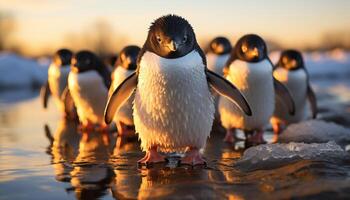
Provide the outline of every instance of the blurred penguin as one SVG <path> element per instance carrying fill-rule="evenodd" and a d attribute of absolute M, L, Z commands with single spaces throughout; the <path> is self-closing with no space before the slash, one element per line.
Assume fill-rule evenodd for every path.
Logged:
<path fill-rule="evenodd" d="M 210 42 L 207 53 L 206 52 L 207 64 L 208 69 L 222 76 L 223 74 L 223 69 L 226 63 L 230 56 L 230 52 L 232 51 L 232 46 L 230 42 L 227 38 L 223 37 L 216 37 Z M 215 118 L 213 126 L 213 128 L 217 128 L 221 124 L 220 122 L 220 118 L 218 110 L 218 102 L 219 94 L 214 93 L 213 96 L 214 96 L 215 110 Z"/>
<path fill-rule="evenodd" d="M 210 42 L 209 46 L 208 51 L 206 54 L 207 61 L 207 65 L 208 69 L 220 75 L 223 75 L 223 69 L 226 63 L 230 56 L 230 54 L 232 50 L 232 46 L 230 42 L 227 38 L 223 37 L 216 37 Z"/>
<path fill-rule="evenodd" d="M 101 59 L 92 52 L 84 50 L 77 53 L 73 56 L 72 61 L 71 71 L 68 78 L 68 87 L 71 98 L 76 106 L 83 133 L 83 140 L 88 136 L 85 134 L 93 131 L 101 131 L 105 135 L 106 143 L 108 138 L 108 128 L 104 122 L 104 109 L 108 96 L 108 92 L 111 82 L 111 73 Z"/>
<path fill-rule="evenodd" d="M 307 71 L 305 67 L 302 55 L 299 51 L 293 50 L 286 50 L 281 53 L 280 58 L 274 70 L 273 75 L 275 78 L 287 87 L 290 92 L 295 103 L 295 115 L 291 115 L 286 108 L 282 99 L 276 98 L 276 103 L 275 110 L 273 116 L 270 120 L 274 131 L 274 141 L 276 142 L 279 134 L 280 134 L 284 127 L 292 123 L 296 123 L 306 119 L 308 114 L 307 111 L 307 99 L 309 102 L 312 114 L 312 118 L 316 118 L 317 112 L 317 106 L 316 97 L 310 85 L 309 76 Z"/>
<path fill-rule="evenodd" d="M 247 144 L 252 145 L 264 143 L 263 137 L 264 127 L 269 124 L 269 121 L 274 111 L 275 99 L 275 93 L 279 96 L 283 97 L 287 106 L 288 111 L 293 115 L 295 111 L 294 103 L 288 90 L 278 80 L 274 79 L 272 74 L 273 66 L 267 54 L 267 48 L 263 39 L 257 35 L 250 34 L 244 36 L 239 39 L 235 46 L 235 50 L 231 52 L 231 56 L 226 65 L 224 71 L 227 79 L 235 85 L 246 98 L 249 104 L 252 108 L 252 115 L 248 116 L 225 98 L 221 98 L 219 102 L 219 108 L 222 125 L 226 128 L 227 132 L 224 141 L 229 142 L 233 142 L 234 140 L 235 129 L 240 129 L 244 131 L 246 138 Z"/>
<path fill-rule="evenodd" d="M 74 119 L 77 117 L 75 109 L 73 105 L 69 106 L 65 105 L 65 101 L 64 101 L 66 93 L 65 89 L 67 86 L 68 81 L 68 77 L 70 70 L 71 59 L 73 54 L 69 49 L 60 49 L 54 54 L 52 63 L 50 65 L 48 71 L 48 80 L 46 84 L 42 87 L 41 94 L 44 109 L 48 108 L 48 100 L 50 95 L 52 95 L 54 99 L 55 103 L 58 108 L 59 112 L 61 112 L 65 118 Z"/>
<path fill-rule="evenodd" d="M 123 48 L 119 55 L 115 65 L 115 68 L 112 74 L 112 83 L 109 92 L 110 94 L 130 75 L 136 70 L 137 66 L 137 56 L 140 51 L 140 47 L 136 46 L 127 46 Z M 132 105 L 133 107 L 133 101 L 135 96 L 133 93 L 129 98 L 115 115 L 113 121 L 117 124 L 118 135 L 126 137 L 131 137 L 135 136 L 135 132 L 132 112 L 133 112 Z"/>

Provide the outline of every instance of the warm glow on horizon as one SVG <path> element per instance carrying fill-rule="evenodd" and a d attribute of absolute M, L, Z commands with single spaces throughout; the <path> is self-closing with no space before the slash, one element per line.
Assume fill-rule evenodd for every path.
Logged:
<path fill-rule="evenodd" d="M 80 38 L 82 33 L 86 35 L 95 31 L 92 25 L 96 22 L 102 21 L 110 25 L 113 39 L 118 47 L 128 44 L 142 45 L 145 39 L 149 25 L 156 18 L 162 15 L 172 13 L 180 15 L 189 20 L 195 30 L 198 39 L 201 43 L 218 35 L 226 36 L 233 42 L 240 36 L 247 33 L 256 33 L 285 47 L 303 48 L 319 44 L 326 33 L 340 31 L 350 31 L 348 26 L 350 17 L 350 1 L 342 0 L 331 1 L 327 0 L 294 1 L 292 2 L 272 0 L 266 1 L 193 1 L 189 2 L 183 0 L 174 2 L 156 1 L 99 1 L 95 0 L 81 1 L 76 0 L 72 1 L 65 0 L 61 1 L 43 0 L 0 0 L 0 11 L 11 12 L 16 20 L 16 31 L 13 39 L 29 54 L 38 54 L 53 51 L 62 46 L 74 46 Z"/>

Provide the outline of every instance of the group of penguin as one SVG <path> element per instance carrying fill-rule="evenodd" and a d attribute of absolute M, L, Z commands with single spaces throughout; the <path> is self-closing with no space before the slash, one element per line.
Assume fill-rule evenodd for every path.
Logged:
<path fill-rule="evenodd" d="M 105 142 L 109 142 L 107 134 L 111 131 L 110 123 L 115 124 L 118 134 L 124 137 L 133 137 L 137 132 L 141 147 L 146 153 L 139 163 L 146 164 L 162 162 L 166 160 L 165 153 L 177 152 L 184 153 L 181 159 L 182 164 L 196 165 L 205 164 L 205 160 L 199 151 L 204 147 L 212 129 L 214 118 L 218 118 L 227 132 L 224 141 L 229 142 L 235 141 L 235 130 L 240 129 L 245 133 L 246 139 L 256 143 L 263 143 L 263 132 L 270 121 L 276 136 L 289 124 L 305 120 L 308 116 L 308 105 L 311 109 L 312 117 L 316 117 L 317 111 L 316 98 L 310 84 L 301 53 L 295 50 L 283 51 L 277 64 L 273 64 L 269 58 L 266 44 L 262 38 L 257 35 L 251 34 L 241 37 L 233 48 L 227 37 L 218 37 L 210 42 L 206 55 L 198 45 L 193 28 L 186 19 L 176 15 L 165 15 L 155 20 L 150 26 L 147 38 L 142 48 L 135 46 L 126 46 L 119 54 L 112 73 L 106 64 L 93 52 L 84 50 L 73 54 L 69 49 L 61 49 L 56 52 L 48 71 L 48 80 L 42 91 L 43 104 L 46 109 L 50 93 L 53 97 L 59 110 L 67 120 L 79 121 L 84 140 L 90 131 L 98 131 L 105 135 Z"/>

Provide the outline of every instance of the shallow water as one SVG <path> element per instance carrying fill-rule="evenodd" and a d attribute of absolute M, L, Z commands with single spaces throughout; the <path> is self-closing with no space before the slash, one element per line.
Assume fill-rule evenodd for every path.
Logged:
<path fill-rule="evenodd" d="M 49 110 L 43 112 L 37 92 L 9 93 L 0 96 L 0 199 L 113 199 L 159 198 L 170 199 L 285 199 L 335 199 L 350 198 L 350 162 L 346 160 L 332 161 L 317 161 L 303 160 L 271 169 L 250 171 L 241 171 L 234 165 L 241 156 L 244 150 L 244 142 L 239 142 L 234 145 L 229 145 L 222 142 L 224 135 L 223 129 L 215 127 L 204 153 L 209 165 L 196 167 L 178 166 L 176 155 L 170 158 L 168 163 L 155 165 L 148 167 L 138 167 L 136 163 L 143 155 L 138 146 L 137 141 L 130 142 L 122 141 L 110 135 L 111 144 L 106 145 L 100 134 L 96 133 L 91 134 L 86 142 L 80 141 L 80 135 L 74 131 L 76 124 L 61 121 L 51 101 L 49 105 Z M 320 116 L 348 127 L 350 109 L 348 93 L 339 96 L 340 91 L 349 91 L 349 84 L 337 83 L 329 84 L 322 82 L 322 84 L 317 84 L 322 112 Z M 267 132 L 264 139 L 271 140 L 271 133 Z M 115 146 L 112 141 L 118 141 Z M 345 87 L 336 86 L 340 84 Z"/>

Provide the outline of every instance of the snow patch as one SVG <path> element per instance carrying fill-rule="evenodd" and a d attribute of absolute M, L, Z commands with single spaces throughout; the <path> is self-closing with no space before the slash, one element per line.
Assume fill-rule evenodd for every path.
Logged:
<path fill-rule="evenodd" d="M 239 159 L 235 165 L 242 171 L 249 171 L 261 169 L 271 169 L 279 167 L 298 161 L 302 160 L 325 161 L 341 161 L 346 159 L 349 155 L 338 145 L 334 141 L 330 141 L 332 142 L 318 144 L 316 143 L 311 144 L 301 143 L 296 143 L 292 142 L 287 144 L 267 144 L 255 146 L 248 149 L 244 152 L 243 156 Z"/>
<path fill-rule="evenodd" d="M 40 65 L 39 63 L 34 60 L 29 59 L 21 57 L 15 54 L 9 53 L 0 53 L 0 89 L 13 88 L 31 88 L 34 86 L 39 86 L 43 84 L 47 79 L 47 72 L 48 66 L 44 65 Z"/>
<path fill-rule="evenodd" d="M 331 141 L 335 142 L 343 147 L 350 143 L 350 129 L 344 127 L 340 125 L 336 124 L 332 122 L 327 122 L 319 120 L 308 120 L 310 121 L 305 121 L 295 124 L 290 125 L 279 137 L 279 142 L 287 143 L 288 142 L 294 142 L 317 143 L 323 143 Z"/>

